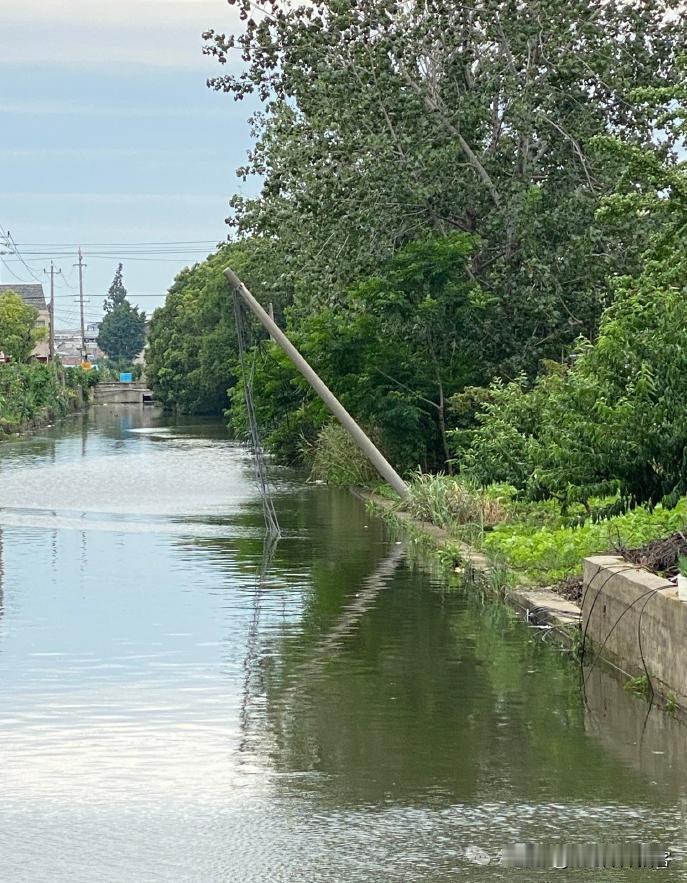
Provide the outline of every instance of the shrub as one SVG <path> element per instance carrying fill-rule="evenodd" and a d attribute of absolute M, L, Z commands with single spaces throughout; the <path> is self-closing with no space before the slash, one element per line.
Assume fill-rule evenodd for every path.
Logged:
<path fill-rule="evenodd" d="M 685 528 L 687 521 L 687 505 L 684 499 L 673 510 L 657 506 L 652 511 L 645 507 L 639 507 L 629 513 L 596 523 L 589 522 L 575 527 L 538 527 L 519 522 L 500 523 L 485 539 L 485 548 L 492 556 L 540 584 L 555 582 L 581 570 L 583 557 L 615 550 L 621 547 L 637 546 Z"/>
<path fill-rule="evenodd" d="M 505 498 L 479 490 L 450 476 L 422 474 L 419 470 L 410 486 L 410 495 L 403 503 L 403 508 L 415 518 L 432 523 L 449 530 L 458 526 L 475 525 L 481 527 L 492 526 L 506 517 Z"/>
<path fill-rule="evenodd" d="M 329 422 L 320 430 L 315 443 L 304 445 L 303 460 L 312 462 L 311 478 L 340 486 L 364 486 L 369 484 L 376 478 L 376 472 L 346 431 L 338 423 Z"/>

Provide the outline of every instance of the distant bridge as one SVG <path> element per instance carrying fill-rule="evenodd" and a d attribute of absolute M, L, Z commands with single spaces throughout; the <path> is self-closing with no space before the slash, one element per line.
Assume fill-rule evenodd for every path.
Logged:
<path fill-rule="evenodd" d="M 100 382 L 93 389 L 93 404 L 132 404 L 141 405 L 153 403 L 153 392 L 142 383 Z"/>

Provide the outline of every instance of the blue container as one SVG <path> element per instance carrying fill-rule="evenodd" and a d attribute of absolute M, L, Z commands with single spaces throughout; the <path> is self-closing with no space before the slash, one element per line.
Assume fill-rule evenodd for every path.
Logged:
<path fill-rule="evenodd" d="M 133 381 L 133 377 L 132 373 L 120 373 L 119 378 L 120 383 L 130 383 Z"/>

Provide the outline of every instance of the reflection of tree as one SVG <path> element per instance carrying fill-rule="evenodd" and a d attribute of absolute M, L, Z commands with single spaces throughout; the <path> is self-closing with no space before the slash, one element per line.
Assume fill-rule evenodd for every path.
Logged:
<path fill-rule="evenodd" d="M 280 521 L 285 531 L 266 578 L 255 592 L 244 668 L 243 757 L 268 762 L 285 775 L 278 780 L 285 789 L 321 788 L 322 797 L 341 804 L 349 802 L 427 801 L 427 795 L 447 805 L 473 800 L 589 801 L 644 800 L 647 794 L 641 777 L 631 775 L 585 732 L 577 668 L 555 650 L 537 640 L 502 604 L 486 603 L 475 589 L 445 593 L 443 577 L 434 588 L 422 567 L 391 563 L 382 557 L 389 548 L 383 527 L 368 518 L 361 504 L 345 493 L 297 488 L 278 499 Z M 254 577 L 262 556 L 262 514 L 259 501 L 242 509 L 230 538 L 184 540 L 185 549 L 201 555 L 227 579 Z M 382 573 L 378 587 L 371 575 Z"/>
<path fill-rule="evenodd" d="M 285 665 L 282 654 L 291 652 L 290 640 L 282 642 L 271 667 L 263 669 L 271 760 L 281 771 L 321 773 L 313 782 L 323 782 L 323 793 L 338 801 L 426 800 L 427 791 L 452 803 L 474 800 L 618 800 L 620 781 L 623 799 L 640 800 L 646 796 L 644 784 L 606 754 L 601 745 L 586 738 L 576 668 L 551 647 L 529 639 L 531 634 L 502 604 L 485 604 L 475 592 L 448 594 L 428 591 L 425 580 L 402 566 L 352 632 L 346 633 L 335 655 L 321 659 L 320 665 Z"/>

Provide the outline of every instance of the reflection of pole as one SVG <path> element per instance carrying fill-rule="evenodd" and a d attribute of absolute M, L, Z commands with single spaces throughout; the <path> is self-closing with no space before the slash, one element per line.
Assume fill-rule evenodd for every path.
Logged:
<path fill-rule="evenodd" d="M 387 557 L 380 562 L 373 573 L 362 581 L 360 590 L 352 601 L 343 608 L 337 621 L 314 647 L 310 658 L 298 667 L 297 675 L 287 691 L 291 694 L 300 692 L 303 688 L 332 657 L 340 652 L 345 638 L 352 633 L 364 615 L 373 608 L 381 591 L 387 587 L 404 555 L 403 546 L 394 546 Z"/>
<path fill-rule="evenodd" d="M 231 285 L 269 333 L 272 338 L 282 349 L 293 364 L 300 372 L 380 474 L 402 498 L 408 496 L 408 488 L 406 484 L 353 418 L 346 410 L 317 374 L 253 296 L 232 269 L 227 268 L 224 272 Z"/>

